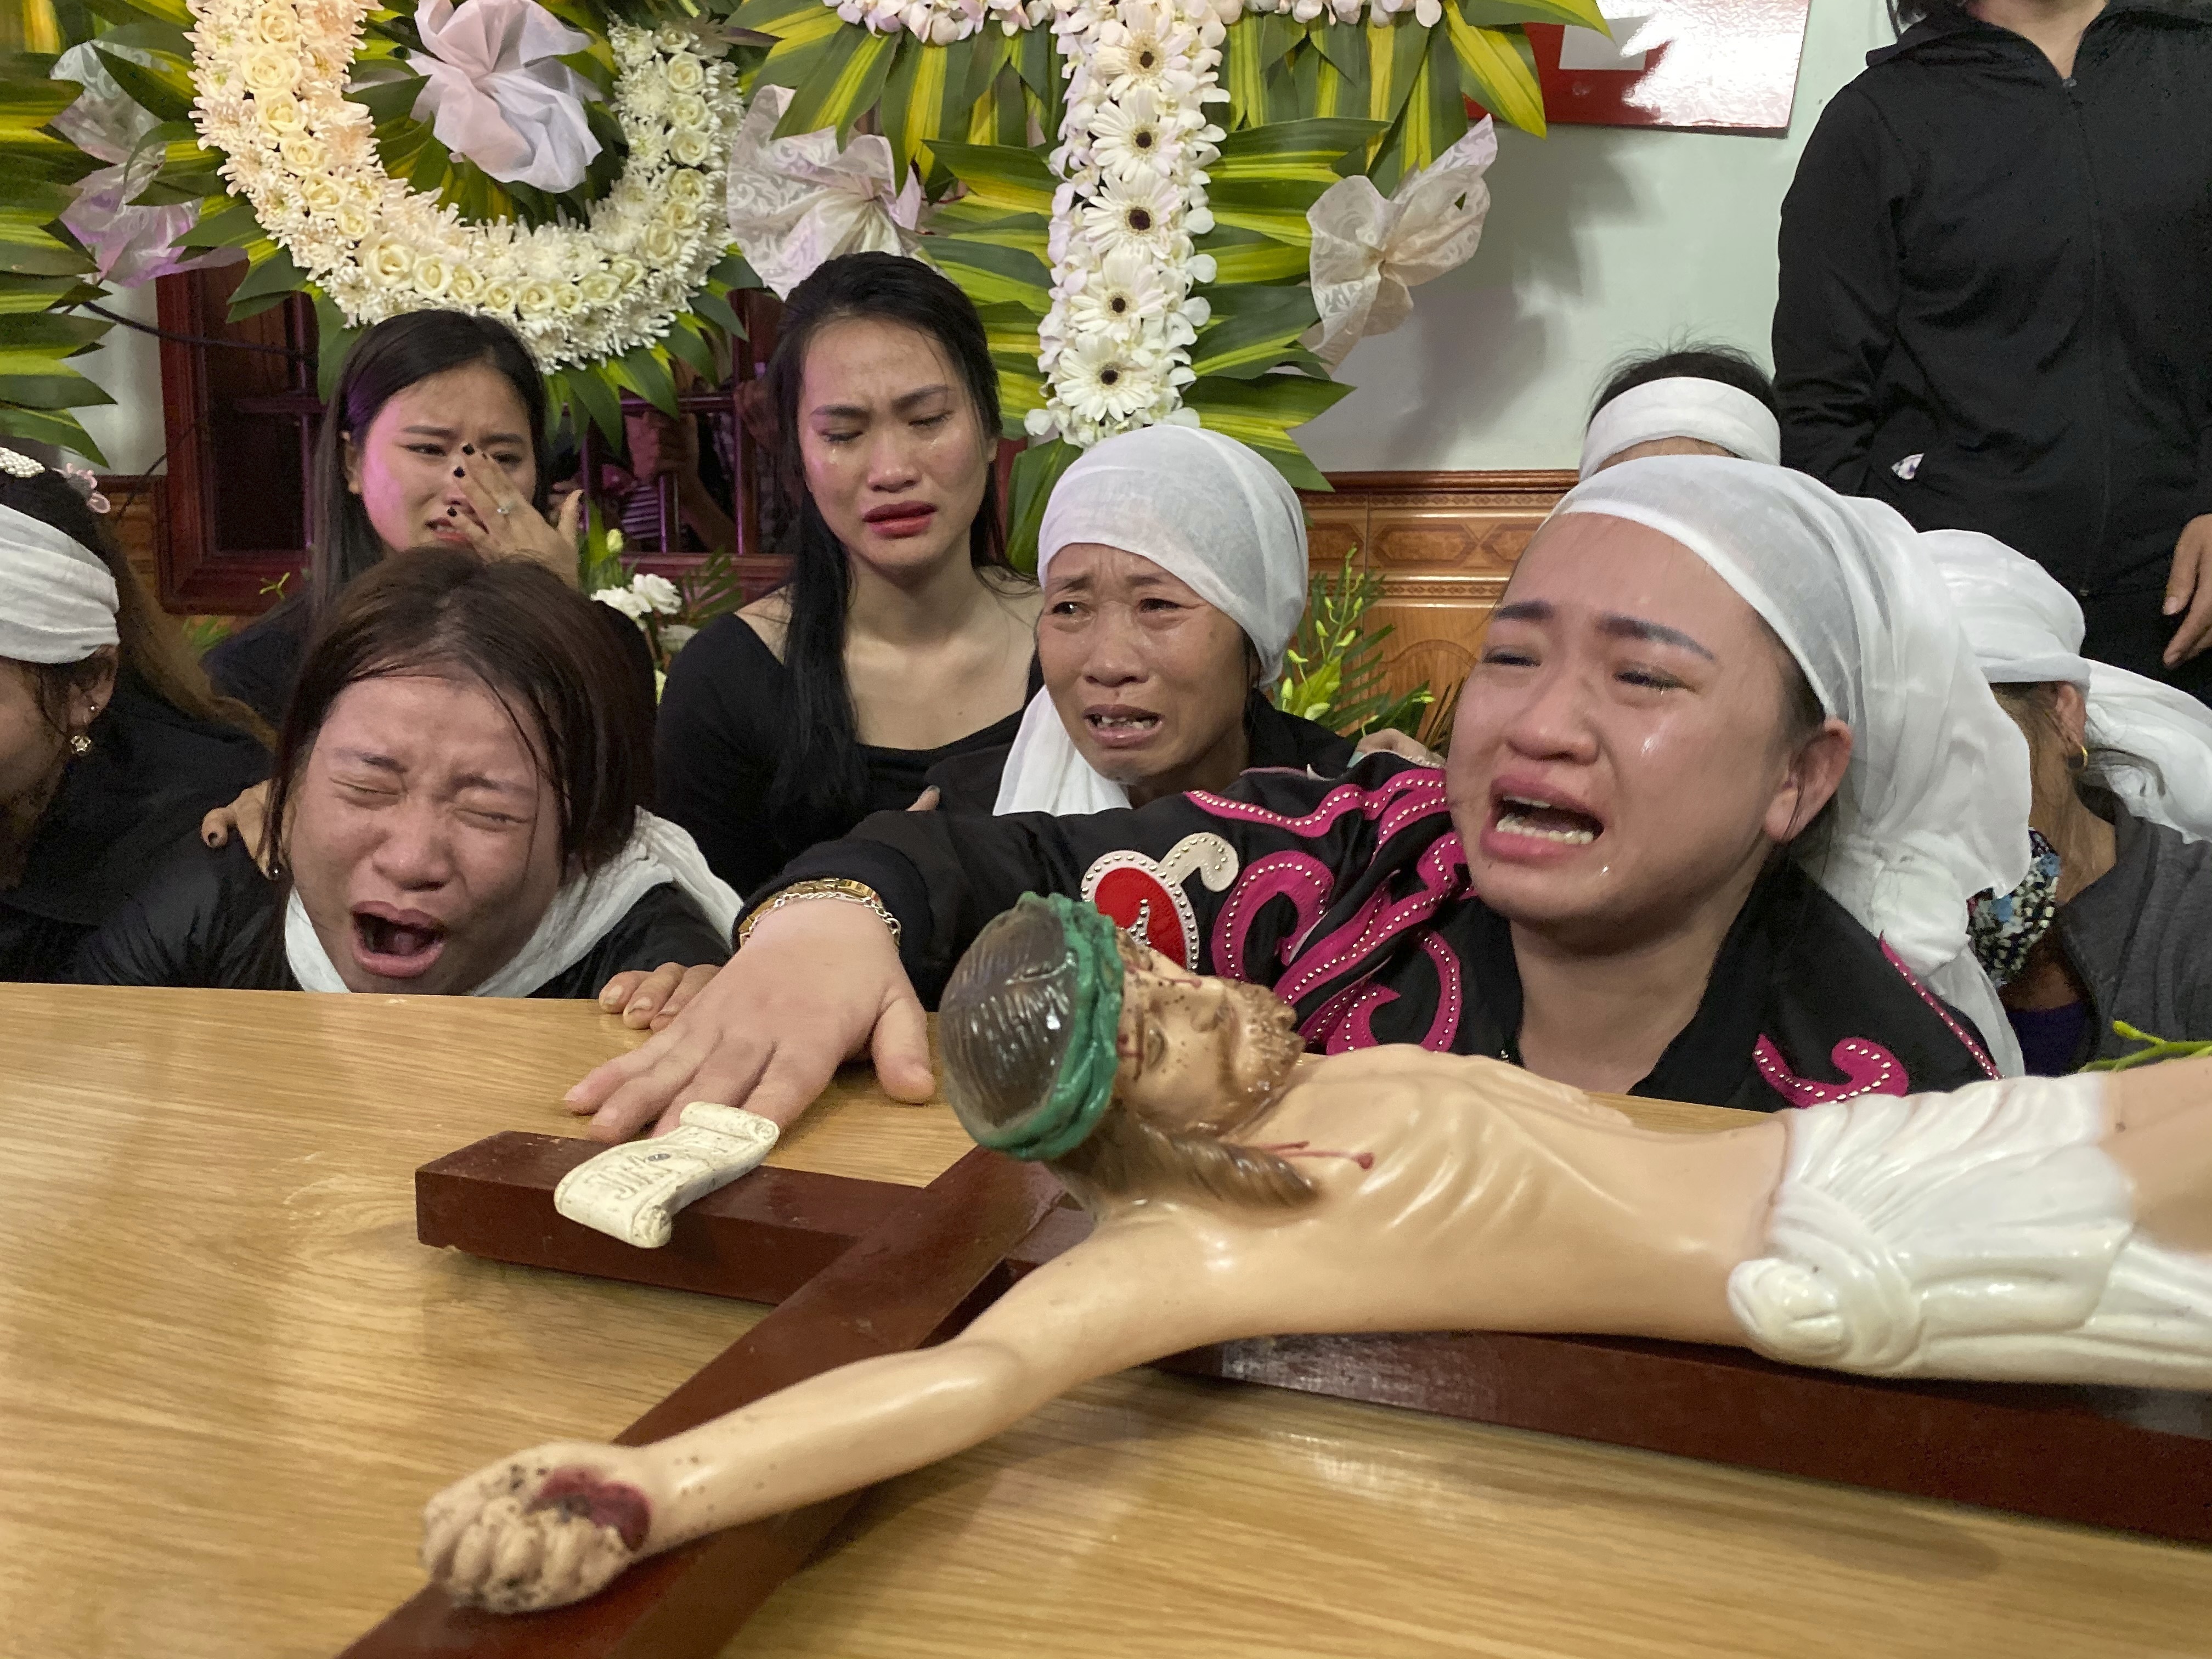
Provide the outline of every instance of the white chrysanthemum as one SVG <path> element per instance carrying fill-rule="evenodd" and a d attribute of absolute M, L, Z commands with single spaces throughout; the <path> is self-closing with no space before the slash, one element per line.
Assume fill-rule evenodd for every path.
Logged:
<path fill-rule="evenodd" d="M 1079 419 L 1102 424 L 1117 424 L 1152 409 L 1165 392 L 1165 376 L 1158 354 L 1104 337 L 1094 336 L 1082 340 L 1061 356 L 1057 390 L 1060 400 Z"/>
<path fill-rule="evenodd" d="M 1140 174 L 1133 178 L 1109 179 L 1097 197 L 1080 210 L 1081 228 L 1103 256 L 1123 251 L 1140 252 L 1162 261 L 1176 257 L 1185 239 L 1179 222 L 1183 203 L 1170 181 L 1157 174 Z"/>
<path fill-rule="evenodd" d="M 1100 106 L 1090 120 L 1091 160 L 1104 172 L 1121 179 L 1164 170 L 1177 133 L 1174 119 L 1164 116 L 1155 88 L 1139 84 L 1122 100 Z"/>
<path fill-rule="evenodd" d="M 1154 262 L 1137 250 L 1122 249 L 1109 254 L 1097 271 L 1090 274 L 1066 307 L 1067 323 L 1077 336 L 1125 331 L 1144 323 L 1164 323 L 1176 308 L 1176 299 Z"/>

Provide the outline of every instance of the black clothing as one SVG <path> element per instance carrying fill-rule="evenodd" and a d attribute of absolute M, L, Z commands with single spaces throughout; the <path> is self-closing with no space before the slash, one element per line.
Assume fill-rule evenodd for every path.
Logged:
<path fill-rule="evenodd" d="M 2092 802 L 2115 826 L 2114 866 L 2060 907 L 2051 927 L 2066 962 L 2087 994 L 2088 1017 L 2070 1071 L 2094 1059 L 2115 1059 L 2140 1047 L 2112 1031 L 2115 1020 L 2174 1042 L 2212 1040 L 2212 844 L 2189 841 L 2171 829 L 2136 818 L 2107 796 Z"/>
<path fill-rule="evenodd" d="M 2080 598 L 2132 596 L 2105 615 L 2092 606 L 2087 654 L 2159 676 L 2158 653 L 2134 637 L 2115 650 L 2124 624 L 2154 623 L 2177 538 L 2188 520 L 2212 508 L 2212 15 L 2192 0 L 2116 0 L 2087 27 L 2069 80 L 2026 38 L 1953 10 L 1916 25 L 1832 100 L 1809 140 L 1783 210 L 1773 353 L 1784 414 L 1784 459 L 1841 491 L 1888 501 L 1919 527 L 1982 530 L 2033 556 Z"/>
<path fill-rule="evenodd" d="M 783 747 L 794 726 L 791 672 L 740 616 L 726 615 L 708 624 L 672 661 L 657 726 L 656 772 L 659 814 L 690 831 L 714 873 L 745 894 L 808 846 L 847 833 L 857 819 L 809 824 L 778 821 L 770 815 L 769 795 Z M 934 750 L 913 750 L 861 745 L 868 785 L 864 812 L 908 808 L 923 793 L 931 768 L 973 751 L 1010 747 L 1022 718 L 1019 712 Z M 1033 661 L 1027 696 L 1042 684 Z"/>
<path fill-rule="evenodd" d="M 1249 768 L 1286 768 L 1333 778 L 1352 763 L 1355 742 L 1316 722 L 1282 712 L 1256 690 L 1249 694 L 1244 712 Z M 1004 769 L 1012 744 L 1008 743 L 973 750 L 930 768 L 924 782 L 940 789 L 939 811 L 988 814 L 994 811 Z"/>
<path fill-rule="evenodd" d="M 187 716 L 124 676 L 113 697 L 87 732 L 93 748 L 69 763 L 56 794 L 40 820 L 21 880 L 11 889 L 0 889 L 0 980 L 44 981 L 63 979 L 77 946 L 124 904 L 150 865 L 181 836 L 195 833 L 203 817 L 267 775 L 270 757 L 257 740 L 236 727 Z"/>
<path fill-rule="evenodd" d="M 203 666 L 216 690 L 248 705 L 273 726 L 280 728 L 313 627 L 305 601 L 297 598 L 283 602 L 235 634 L 210 647 L 203 658 Z M 645 690 L 647 708 L 655 701 L 656 671 L 650 647 L 636 623 L 609 606 L 596 605 Z"/>
<path fill-rule="evenodd" d="M 867 882 L 901 920 L 902 961 L 924 999 L 933 1002 L 955 963 L 984 924 L 1027 890 L 1082 896 L 1194 970 L 1266 984 L 1294 1006 L 1309 1045 L 1329 1052 L 1401 1041 L 1443 1051 L 1516 1058 L 1522 990 L 1507 923 L 1473 894 L 1440 771 L 1375 754 L 1335 781 L 1286 771 L 1249 771 L 1225 793 L 1170 796 L 1139 809 L 1080 817 L 878 813 L 848 839 L 805 852 L 756 896 L 755 906 L 795 880 L 836 875 Z M 1881 945 L 1792 865 L 1783 864 L 1759 883 L 1723 944 L 1698 1011 L 1634 1093 L 1762 1110 L 1873 1092 L 1949 1090 L 1995 1074 L 1967 1024 L 1895 964 Z"/>
<path fill-rule="evenodd" d="M 194 836 L 178 848 L 146 884 L 80 950 L 70 977 L 82 983 L 282 990 L 301 988 L 287 962 L 283 942 L 284 906 L 289 890 L 264 877 L 235 836 L 222 849 L 209 849 Z M 617 973 L 674 963 L 718 965 L 728 958 L 728 945 L 689 895 L 665 883 L 645 894 L 580 962 L 529 994 L 544 999 L 591 999 Z"/>

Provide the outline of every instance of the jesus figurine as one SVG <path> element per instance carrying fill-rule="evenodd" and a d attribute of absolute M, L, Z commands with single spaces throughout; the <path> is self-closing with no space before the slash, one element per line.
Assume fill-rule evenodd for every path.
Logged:
<path fill-rule="evenodd" d="M 673 1437 L 638 1448 L 556 1442 L 501 1461 L 439 1493 L 426 1510 L 425 1569 L 459 1601 L 505 1612 L 545 1608 L 592 1595 L 638 1557 L 889 1478 L 974 1446 L 1083 1382 L 1194 1346 L 1266 1334 L 1468 1329 L 1618 1334 L 1748 1346 L 1777 1359 L 1879 1375 L 2212 1387 L 2212 1059 L 2098 1077 L 2008 1079 L 1912 1099 L 1866 1095 L 1705 1135 L 1649 1133 L 1573 1089 L 1498 1061 L 1395 1047 L 1307 1057 L 1287 1007 L 1262 988 L 1195 975 L 1134 942 L 1093 908 L 1030 896 L 983 930 L 948 982 L 939 1009 L 947 1099 L 980 1145 L 1048 1165 L 1095 1218 L 1090 1237 L 1020 1281 L 951 1341 L 833 1369 Z"/>

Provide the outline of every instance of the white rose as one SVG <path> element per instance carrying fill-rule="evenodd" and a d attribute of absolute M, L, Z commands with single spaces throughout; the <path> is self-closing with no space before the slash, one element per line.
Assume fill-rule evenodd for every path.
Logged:
<path fill-rule="evenodd" d="M 413 268 L 414 283 L 418 291 L 430 299 L 442 298 L 448 293 L 453 270 L 441 259 L 431 255 L 416 260 Z"/>
<path fill-rule="evenodd" d="M 658 574 L 641 573 L 632 577 L 631 590 L 652 612 L 665 615 L 677 615 L 682 609 L 681 597 L 674 584 L 667 579 Z"/>
<path fill-rule="evenodd" d="M 696 204 L 704 201 L 707 192 L 705 179 L 696 172 L 679 171 L 672 174 L 663 187 L 665 194 L 672 201 Z"/>
<path fill-rule="evenodd" d="M 305 125 L 304 115 L 299 101 L 287 92 L 277 92 L 257 96 L 253 104 L 253 112 L 264 131 L 281 139 L 287 136 L 301 132 Z"/>
<path fill-rule="evenodd" d="M 447 291 L 448 298 L 456 305 L 466 306 L 477 299 L 484 288 L 483 279 L 471 267 L 465 264 L 456 264 L 451 268 Z"/>
<path fill-rule="evenodd" d="M 609 272 L 620 289 L 628 289 L 635 285 L 644 275 L 644 267 L 636 260 L 624 256 L 614 258 L 610 263 Z"/>
<path fill-rule="evenodd" d="M 554 309 L 557 313 L 567 314 L 574 312 L 580 303 L 583 297 L 578 283 L 562 279 L 550 284 Z"/>
<path fill-rule="evenodd" d="M 310 213 L 324 216 L 331 216 L 338 206 L 341 199 L 339 190 L 326 176 L 311 176 L 305 179 L 301 191 L 304 204 Z"/>
<path fill-rule="evenodd" d="M 360 202 L 349 200 L 341 203 L 330 215 L 340 236 L 349 241 L 358 242 L 368 234 L 370 221 L 368 212 Z"/>
<path fill-rule="evenodd" d="M 654 262 L 664 264 L 674 259 L 680 252 L 681 238 L 674 228 L 664 222 L 657 222 L 646 228 L 641 240 L 645 252 Z"/>
<path fill-rule="evenodd" d="M 697 167 L 707 162 L 712 155 L 712 144 L 708 136 L 702 131 L 687 130 L 675 133 L 667 144 L 667 153 L 670 157 L 684 167 Z M 671 181 L 672 192 L 675 179 L 697 177 L 694 173 L 678 173 Z M 702 180 L 700 185 L 700 195 L 703 198 L 704 189 Z"/>
<path fill-rule="evenodd" d="M 253 34 L 261 42 L 270 45 L 289 46 L 298 40 L 301 31 L 296 8 L 288 3 L 264 4 L 254 15 Z"/>
<path fill-rule="evenodd" d="M 700 216 L 696 208 L 685 202 L 672 200 L 664 206 L 660 217 L 661 222 L 678 231 L 687 231 L 696 226 Z"/>
<path fill-rule="evenodd" d="M 710 127 L 709 111 L 704 99 L 696 92 L 671 96 L 668 106 L 668 118 L 672 125 L 679 131 L 708 131 Z"/>
<path fill-rule="evenodd" d="M 552 313 L 555 302 L 550 285 L 542 282 L 532 281 L 522 287 L 516 297 L 517 310 L 525 319 L 532 320 L 543 319 Z"/>
<path fill-rule="evenodd" d="M 702 89 L 706 80 L 704 65 L 697 57 L 685 52 L 678 53 L 668 59 L 663 69 L 665 82 L 670 90 L 676 93 L 697 93 Z"/>
<path fill-rule="evenodd" d="M 362 261 L 364 268 L 374 280 L 388 286 L 396 286 L 405 281 L 412 272 L 415 261 L 411 251 L 404 245 L 392 240 L 383 240 L 365 254 Z"/>
<path fill-rule="evenodd" d="M 245 63 L 246 83 L 258 94 L 290 92 L 299 79 L 298 52 L 290 48 L 264 47 L 250 53 Z"/>
<path fill-rule="evenodd" d="M 576 284 L 583 300 L 595 306 L 602 306 L 611 303 L 620 292 L 620 285 L 614 276 L 608 270 L 593 270 L 581 277 Z"/>
<path fill-rule="evenodd" d="M 494 281 L 485 285 L 478 298 L 479 309 L 486 312 L 501 314 L 510 314 L 515 310 L 515 294 L 512 287 L 504 282 Z"/>
<path fill-rule="evenodd" d="M 285 164 L 297 173 L 308 178 L 310 183 L 326 182 L 319 176 L 328 163 L 327 147 L 310 134 L 301 132 L 286 136 L 280 146 L 280 153 Z M 331 191 L 332 205 L 337 198 L 334 186 Z"/>
<path fill-rule="evenodd" d="M 657 31 L 657 42 L 661 52 L 672 53 L 683 51 L 694 44 L 694 37 L 685 30 L 672 25 L 664 25 Z"/>

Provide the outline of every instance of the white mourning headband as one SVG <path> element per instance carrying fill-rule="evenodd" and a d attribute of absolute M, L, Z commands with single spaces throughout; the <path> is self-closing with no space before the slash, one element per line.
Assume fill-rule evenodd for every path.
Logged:
<path fill-rule="evenodd" d="M 1610 459 L 1634 445 L 1668 438 L 1695 439 L 1713 444 L 1743 459 L 1776 466 L 1781 464 L 1780 432 L 1777 418 L 1758 398 L 1735 387 L 1702 377 L 1668 377 L 1632 387 L 1604 404 L 1588 424 L 1578 475 L 1587 479 Z"/>
<path fill-rule="evenodd" d="M 100 555 L 44 521 L 0 503 L 0 658 L 44 665 L 80 662 L 101 647 L 118 644 L 117 616 L 120 599 L 114 578 Z M 0 472 L 26 478 L 46 469 L 15 452 L 0 447 Z"/>

